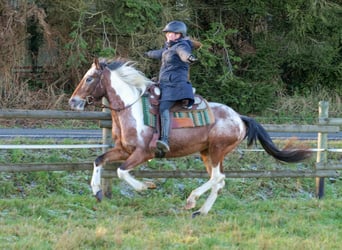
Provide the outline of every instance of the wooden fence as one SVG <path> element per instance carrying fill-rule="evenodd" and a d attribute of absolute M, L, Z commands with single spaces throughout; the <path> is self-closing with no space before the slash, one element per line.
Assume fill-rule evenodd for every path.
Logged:
<path fill-rule="evenodd" d="M 292 170 L 288 169 L 271 171 L 267 170 L 260 171 L 256 170 L 250 171 L 226 171 L 225 173 L 227 178 L 276 178 L 291 177 L 316 178 L 316 194 L 320 199 L 324 194 L 324 177 L 335 177 L 339 176 L 338 170 L 342 170 L 342 165 L 328 160 L 327 152 L 342 152 L 342 149 L 328 149 L 328 133 L 338 133 L 342 124 L 342 118 L 332 118 L 328 117 L 329 103 L 322 101 L 319 104 L 319 117 L 317 125 L 276 125 L 262 124 L 268 132 L 283 132 L 318 133 L 317 145 L 317 149 L 313 149 L 317 154 L 315 167 L 311 170 Z M 87 112 L 65 111 L 41 110 L 0 110 L 0 119 L 62 119 L 85 120 L 95 120 L 99 121 L 102 132 L 102 144 L 96 145 L 92 144 L 76 145 L 59 145 L 58 148 L 90 148 L 101 147 L 105 151 L 112 147 L 111 128 L 111 117 L 109 111 L 104 109 L 104 112 Z M 93 167 L 92 163 L 65 163 L 49 164 L 44 163 L 40 164 L 12 164 L 0 165 L 0 172 L 21 172 L 44 171 L 70 171 L 91 170 Z M 160 178 L 208 178 L 206 171 L 192 171 L 148 170 L 135 170 L 133 174 L 137 177 Z M 103 188 L 106 195 L 110 197 L 112 178 L 116 177 L 116 170 L 118 163 L 107 165 L 103 173 Z M 25 148 L 55 148 L 54 145 L 25 145 Z M 0 145 L 0 149 L 6 149 L 15 148 L 15 145 Z"/>

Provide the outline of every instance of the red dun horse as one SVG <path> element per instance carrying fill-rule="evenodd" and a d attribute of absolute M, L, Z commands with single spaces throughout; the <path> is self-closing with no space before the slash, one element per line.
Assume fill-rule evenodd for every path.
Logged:
<path fill-rule="evenodd" d="M 92 65 L 76 88 L 69 101 L 71 108 L 75 110 L 84 110 L 85 106 L 95 101 L 101 101 L 102 97 L 107 98 L 112 117 L 112 136 L 115 143 L 114 148 L 96 158 L 91 183 L 93 193 L 98 200 L 102 200 L 101 179 L 101 169 L 108 162 L 118 161 L 123 162 L 117 169 L 117 175 L 138 191 L 152 188 L 151 183 L 145 183 L 138 180 L 130 174 L 131 170 L 141 164 L 155 157 L 155 153 L 150 149 L 149 145 L 154 133 L 154 129 L 144 124 L 142 95 L 153 82 L 136 69 L 131 62 L 102 60 L 95 59 Z M 207 214 L 212 207 L 218 195 L 218 191 L 225 186 L 225 177 L 222 164 L 226 155 L 231 152 L 246 138 L 249 146 L 258 140 L 269 155 L 282 162 L 299 162 L 311 156 L 308 150 L 288 147 L 282 151 L 276 147 L 263 127 L 253 119 L 239 114 L 229 107 L 223 104 L 210 102 L 209 105 L 215 118 L 215 122 L 209 125 L 197 127 L 172 129 L 170 133 L 170 152 L 166 153 L 165 158 L 182 157 L 199 152 L 210 178 L 207 182 L 192 191 L 186 202 L 185 209 L 193 209 L 196 205 L 196 200 L 208 190 L 212 190 L 201 208 L 193 213 L 193 217 L 202 214 Z"/>

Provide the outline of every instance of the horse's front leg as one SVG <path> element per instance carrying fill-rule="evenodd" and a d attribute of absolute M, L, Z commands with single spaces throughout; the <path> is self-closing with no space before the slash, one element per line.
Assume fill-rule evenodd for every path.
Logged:
<path fill-rule="evenodd" d="M 124 151 L 118 148 L 114 148 L 98 157 L 96 159 L 94 162 L 94 167 L 91 181 L 91 185 L 92 191 L 94 195 L 98 201 L 102 201 L 103 195 L 101 184 L 101 177 L 103 166 L 106 162 L 117 161 L 123 160 L 127 159 L 129 155 Z"/>
<path fill-rule="evenodd" d="M 101 181 L 102 165 L 96 166 L 95 162 L 93 163 L 94 167 L 91 182 L 91 187 L 94 195 L 98 201 L 101 201 L 103 197 L 103 195 L 101 187 Z"/>
<path fill-rule="evenodd" d="M 129 155 L 127 152 L 122 150 L 118 148 L 114 148 L 98 157 L 94 163 L 94 168 L 91 183 L 92 190 L 94 195 L 98 201 L 101 201 L 103 197 L 101 186 L 101 174 L 103 165 L 107 162 L 112 162 L 125 160 L 125 162 L 117 169 L 117 173 L 119 178 L 125 181 L 130 185 L 137 191 L 142 191 L 147 189 L 151 189 L 155 188 L 155 184 L 148 182 L 142 182 L 134 178 L 129 172 L 133 168 L 146 161 L 153 158 L 153 154 L 145 151 L 139 148 L 135 149 L 133 153 Z"/>
<path fill-rule="evenodd" d="M 134 178 L 129 172 L 129 170 L 123 170 L 119 167 L 117 170 L 117 174 L 119 178 L 127 182 L 134 190 L 139 191 L 143 191 L 148 189 L 149 187 L 149 185 Z"/>

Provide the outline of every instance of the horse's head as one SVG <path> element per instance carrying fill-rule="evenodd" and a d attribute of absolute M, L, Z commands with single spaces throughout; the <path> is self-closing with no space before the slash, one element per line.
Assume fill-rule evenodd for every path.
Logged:
<path fill-rule="evenodd" d="M 133 67 L 134 63 L 130 61 L 122 60 L 116 60 L 112 61 L 104 59 L 104 61 L 96 59 L 94 59 L 92 66 L 84 76 L 72 95 L 69 101 L 70 108 L 77 110 L 84 110 L 85 106 L 92 103 L 94 101 L 99 101 L 105 96 L 108 100 L 111 109 L 119 111 L 126 109 L 138 102 L 148 86 L 154 83 L 141 72 Z"/>
<path fill-rule="evenodd" d="M 106 65 L 102 63 L 96 57 L 91 67 L 83 77 L 69 100 L 69 104 L 72 109 L 79 110 L 84 110 L 85 106 L 92 103 L 94 101 L 100 101 L 103 96 L 104 96 L 105 92 L 104 86 L 102 85 L 103 71 Z"/>

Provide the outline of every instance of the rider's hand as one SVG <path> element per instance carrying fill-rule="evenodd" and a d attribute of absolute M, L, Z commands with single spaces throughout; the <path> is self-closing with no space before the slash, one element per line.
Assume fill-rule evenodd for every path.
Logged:
<path fill-rule="evenodd" d="M 193 55 L 190 55 L 187 60 L 188 60 L 189 63 L 193 63 L 199 60 Z"/>

